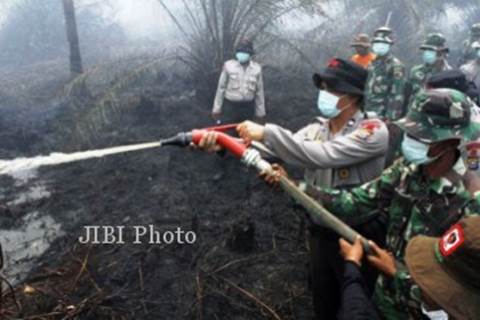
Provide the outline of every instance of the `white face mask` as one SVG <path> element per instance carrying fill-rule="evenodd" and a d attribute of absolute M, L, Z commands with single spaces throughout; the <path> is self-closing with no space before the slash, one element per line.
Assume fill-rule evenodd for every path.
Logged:
<path fill-rule="evenodd" d="M 422 311 L 422 313 L 430 319 L 433 320 L 448 320 L 449 318 L 447 313 L 443 310 L 427 311 L 425 308 L 424 304 L 422 303 L 421 307 Z"/>

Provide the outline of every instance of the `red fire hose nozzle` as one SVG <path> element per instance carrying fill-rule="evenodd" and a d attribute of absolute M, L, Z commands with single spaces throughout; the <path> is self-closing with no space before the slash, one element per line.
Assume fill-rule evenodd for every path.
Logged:
<path fill-rule="evenodd" d="M 259 151 L 248 147 L 244 142 L 223 132 L 236 127 L 236 124 L 231 124 L 222 126 L 203 129 L 197 129 L 187 133 L 181 133 L 171 138 L 167 139 L 161 141 L 161 145 L 168 145 L 187 146 L 191 143 L 198 145 L 205 134 L 211 131 L 217 131 L 217 138 L 216 142 L 235 156 L 240 159 L 248 166 L 252 166 L 261 171 L 271 170 L 271 167 L 269 163 L 261 158 Z"/>
<path fill-rule="evenodd" d="M 244 154 L 248 147 L 241 141 L 222 132 L 217 132 L 217 138 L 216 142 L 224 148 L 229 151 L 235 156 L 239 158 L 242 158 Z M 198 145 L 203 137 L 208 131 L 204 129 L 200 130 L 192 130 L 192 142 L 197 145 Z"/>
<path fill-rule="evenodd" d="M 254 167 L 260 172 L 264 171 L 268 171 L 271 169 L 271 165 L 267 161 L 263 160 L 261 156 L 259 151 L 248 147 L 241 141 L 222 132 L 217 132 L 217 143 L 230 152 L 235 156 L 241 159 L 243 163 L 249 166 Z M 192 143 L 198 144 L 206 132 L 205 130 L 193 130 L 192 133 Z"/>

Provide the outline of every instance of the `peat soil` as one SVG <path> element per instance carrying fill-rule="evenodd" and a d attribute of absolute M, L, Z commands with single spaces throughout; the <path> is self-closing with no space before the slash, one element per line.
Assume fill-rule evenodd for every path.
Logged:
<path fill-rule="evenodd" d="M 0 241 L 3 246 L 5 263 L 3 273 L 14 286 L 14 296 L 4 282 L 0 303 L 0 319 L 313 319 L 313 312 L 309 294 L 307 269 L 308 255 L 305 239 L 305 223 L 302 210 L 295 207 L 287 195 L 266 185 L 236 160 L 193 150 L 166 147 L 40 169 L 37 173 L 21 180 L 0 176 Z M 160 78 L 145 88 L 125 92 L 132 105 L 96 134 L 92 148 L 97 148 L 152 141 L 196 128 L 212 125 L 209 115 L 210 106 L 197 99 L 195 82 Z M 58 76 L 38 88 L 45 98 L 27 105 L 20 103 L 17 97 L 11 97 L 12 103 L 1 107 L 2 116 L 0 138 L 5 142 L 0 147 L 1 158 L 11 158 L 75 149 L 68 146 L 69 136 L 56 130 L 69 114 L 68 98 L 61 96 L 63 83 Z M 289 91 L 289 81 L 272 68 L 266 72 L 268 120 L 295 130 L 307 123 L 315 115 L 314 97 Z M 196 233 L 196 242 L 192 244 L 148 244 L 132 244 L 132 226 L 154 226 L 158 232 L 174 231 L 178 228 Z M 78 240 L 88 225 L 111 226 L 125 226 L 125 244 L 81 244 Z M 18 229 L 28 236 L 22 242 L 7 233 Z M 222 180 L 213 179 L 221 168 L 226 168 Z M 23 249 L 27 251 L 25 255 L 11 259 Z M 30 237 L 38 231 L 39 237 Z M 17 110 L 22 106 L 21 117 Z"/>

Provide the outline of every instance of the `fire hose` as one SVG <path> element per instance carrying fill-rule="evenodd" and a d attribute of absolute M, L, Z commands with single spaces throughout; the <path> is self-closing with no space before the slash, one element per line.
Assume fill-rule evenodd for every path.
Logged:
<path fill-rule="evenodd" d="M 198 145 L 206 133 L 210 131 L 215 131 L 217 135 L 216 143 L 220 145 L 225 149 L 238 158 L 246 165 L 250 167 L 254 167 L 258 172 L 272 173 L 272 167 L 270 163 L 263 159 L 259 151 L 246 144 L 242 140 L 233 137 L 225 133 L 225 131 L 235 128 L 235 124 L 221 126 L 202 129 L 196 129 L 189 132 L 180 133 L 173 137 L 165 139 L 160 142 L 162 146 L 170 145 L 186 147 L 192 144 Z M 320 204 L 305 193 L 293 182 L 285 176 L 281 176 L 279 180 L 280 187 L 295 200 L 304 207 L 313 222 L 323 226 L 332 230 L 352 244 L 359 235 L 366 252 L 370 252 L 369 242 L 357 232 L 330 212 Z"/>

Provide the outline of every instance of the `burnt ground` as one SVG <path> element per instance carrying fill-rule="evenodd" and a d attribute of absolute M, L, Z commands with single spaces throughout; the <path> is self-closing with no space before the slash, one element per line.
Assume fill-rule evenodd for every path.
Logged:
<path fill-rule="evenodd" d="M 267 186 L 234 159 L 184 149 L 164 148 L 119 155 L 41 169 L 35 180 L 42 180 L 51 192 L 51 197 L 0 210 L 3 226 L 15 225 L 26 212 L 34 210 L 50 215 L 61 224 L 65 235 L 55 241 L 23 281 L 15 286 L 15 296 L 21 312 L 16 311 L 14 300 L 5 285 L 1 307 L 3 318 L 46 319 L 313 319 L 313 312 L 309 294 L 307 270 L 308 255 L 305 243 L 305 227 L 301 210 L 294 207 L 288 196 Z M 99 130 L 89 142 L 88 148 L 99 148 L 155 140 L 183 131 L 211 124 L 208 105 L 195 95 L 195 82 L 158 77 L 153 81 L 124 91 L 128 107 Z M 88 147 L 74 144 L 68 133 L 76 120 L 70 114 L 79 112 L 71 107 L 71 99 L 62 95 L 63 82 L 56 77 L 39 89 L 46 98 L 35 103 L 36 109 L 23 106 L 21 118 L 14 106 L 21 106 L 17 100 L 2 109 L 4 115 L 0 135 L 5 142 L 0 149 L 3 159 L 56 151 L 71 151 Z M 126 245 L 84 245 L 77 242 L 84 225 L 118 225 L 133 226 L 150 224 L 160 231 L 174 230 L 178 227 L 196 232 L 198 241 L 191 245 L 170 244 L 154 245 L 146 243 L 139 245 L 131 244 L 132 232 L 128 232 Z M 273 69 L 268 69 L 266 75 L 269 116 L 268 120 L 295 129 L 308 122 L 314 114 L 313 100 L 308 93 L 288 89 L 292 82 Z M 0 177 L 2 195 L 5 203 L 21 191 L 9 177 Z M 226 175 L 219 182 L 213 179 L 223 161 L 229 164 Z"/>

